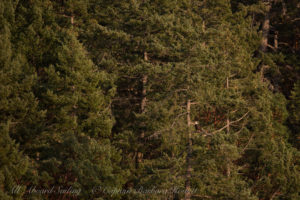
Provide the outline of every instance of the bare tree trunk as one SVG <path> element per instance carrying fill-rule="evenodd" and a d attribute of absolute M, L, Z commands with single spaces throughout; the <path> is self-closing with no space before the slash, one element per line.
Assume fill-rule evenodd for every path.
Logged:
<path fill-rule="evenodd" d="M 190 200 L 191 198 L 191 170 L 192 172 L 191 162 L 192 144 L 192 138 L 191 125 L 190 112 L 191 106 L 191 102 L 189 99 L 187 102 L 187 116 L 188 134 L 188 152 L 186 160 L 187 164 L 186 178 L 185 187 L 185 196 L 184 200 Z"/>
<path fill-rule="evenodd" d="M 287 12 L 287 9 L 285 1 L 286 0 L 282 0 L 282 16 L 285 17 Z"/>
<path fill-rule="evenodd" d="M 278 31 L 275 31 L 274 38 L 274 48 L 276 52 L 278 48 Z"/>
<path fill-rule="evenodd" d="M 229 133 L 230 129 L 230 123 L 229 116 L 227 116 L 227 121 L 226 119 L 227 125 L 227 133 Z M 226 89 L 230 88 L 229 87 L 229 77 L 227 77 L 226 80 Z M 229 112 L 228 111 L 228 113 L 229 113 Z"/>
<path fill-rule="evenodd" d="M 148 77 L 147 75 L 143 75 L 142 78 L 141 83 L 142 81 L 142 93 L 141 108 L 141 113 L 143 113 L 145 109 L 146 105 L 147 98 L 146 97 L 147 92 L 146 87 L 145 87 L 147 83 Z"/>
<path fill-rule="evenodd" d="M 227 133 L 229 133 L 230 129 L 230 121 L 228 116 L 226 121 L 227 125 Z"/>
<path fill-rule="evenodd" d="M 144 112 L 146 105 L 147 98 L 146 97 L 147 93 L 146 86 L 148 80 L 148 76 L 147 75 L 143 75 L 141 79 L 142 88 L 141 97 L 140 112 L 143 113 L 145 113 Z M 137 168 L 140 162 L 141 163 L 143 159 L 143 153 L 141 152 L 137 152 L 136 164 Z M 142 141 L 143 140 L 145 136 L 144 131 L 142 131 L 139 137 L 141 138 L 138 138 Z M 147 52 L 144 52 L 144 60 L 147 61 L 148 61 L 148 57 Z"/>
<path fill-rule="evenodd" d="M 74 25 L 74 16 L 69 17 L 71 18 L 71 24 Z"/>
<path fill-rule="evenodd" d="M 268 40 L 270 29 L 270 19 L 271 1 L 273 0 L 268 0 L 270 1 L 267 1 L 265 17 L 262 26 L 262 38 L 261 42 L 260 49 L 263 53 L 267 52 L 269 44 L 268 45 Z M 261 81 L 264 82 L 264 71 L 267 67 L 267 66 L 263 64 L 259 67 L 260 69 L 261 77 Z"/>
<path fill-rule="evenodd" d="M 268 2 L 266 9 L 267 7 L 267 9 L 264 20 L 262 26 L 262 37 L 260 49 L 263 52 L 267 52 L 268 43 L 268 39 L 270 28 L 270 18 L 269 14 L 271 7 L 271 2 Z"/>
<path fill-rule="evenodd" d="M 231 170 L 229 160 L 227 160 L 226 167 L 226 175 L 229 177 L 231 173 Z M 229 134 L 230 130 L 230 122 L 229 115 L 228 113 L 226 122 L 227 128 L 227 134 Z M 226 89 L 230 88 L 229 87 L 229 79 L 227 76 L 226 81 Z"/>

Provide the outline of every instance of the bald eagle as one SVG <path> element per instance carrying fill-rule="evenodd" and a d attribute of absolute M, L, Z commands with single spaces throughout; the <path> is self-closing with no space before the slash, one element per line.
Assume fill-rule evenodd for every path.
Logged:
<path fill-rule="evenodd" d="M 198 121 L 195 121 L 194 124 L 196 132 L 200 133 L 201 132 L 201 128 Z"/>

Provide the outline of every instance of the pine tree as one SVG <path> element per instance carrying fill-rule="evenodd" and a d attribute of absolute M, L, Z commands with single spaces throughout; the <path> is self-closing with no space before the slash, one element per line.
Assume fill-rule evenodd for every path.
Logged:
<path fill-rule="evenodd" d="M 300 131 L 299 122 L 300 118 L 298 110 L 299 112 L 300 101 L 299 103 L 300 87 L 300 82 L 298 81 L 295 85 L 293 91 L 292 90 L 291 100 L 289 103 L 290 116 L 289 117 L 289 125 L 291 126 L 291 130 L 293 134 L 291 138 L 291 143 L 296 145 L 294 146 L 298 148 L 299 151 L 300 145 Z"/>
<path fill-rule="evenodd" d="M 0 144 L 0 196 L 4 199 L 202 199 L 298 199 L 300 183 L 299 170 L 299 151 L 292 146 L 298 147 L 298 88 L 297 77 L 299 60 L 298 55 L 298 1 L 226 0 L 206 1 L 184 0 L 180 1 L 162 0 L 127 1 L 83 0 L 77 1 L 35 0 L 31 1 L 8 1 L 0 3 L 0 97 Z M 56 192 L 44 194 L 29 191 L 32 187 L 47 189 L 55 188 Z M 79 191 L 78 195 L 57 192 L 69 188 Z M 125 189 L 125 193 L 115 191 Z"/>
<path fill-rule="evenodd" d="M 279 91 L 278 87 L 273 83 L 277 82 L 269 75 L 277 69 L 275 56 L 270 53 L 272 38 L 272 34 L 271 30 L 262 30 L 269 33 L 264 35 L 260 47 L 262 49 L 259 66 L 261 75 L 261 83 L 257 82 L 256 88 L 260 88 L 260 93 L 256 92 L 259 98 L 256 102 L 255 114 L 253 113 L 253 118 L 249 119 L 251 126 L 250 131 L 262 132 L 254 138 L 254 133 L 248 136 L 251 141 L 247 147 L 251 144 L 250 150 L 245 149 L 245 154 L 241 160 L 243 165 L 250 163 L 246 174 L 253 182 L 252 187 L 252 192 L 256 193 L 259 198 L 270 199 L 280 198 L 293 199 L 298 199 L 297 191 L 299 187 L 299 174 L 297 170 L 297 164 L 298 152 L 288 144 L 288 128 L 284 126 L 288 114 L 285 107 L 287 102 L 284 97 Z M 270 9 L 265 10 L 264 18 L 262 18 L 262 24 L 266 24 L 266 18 L 269 24 L 273 24 L 272 14 L 277 5 L 276 2 L 269 1 L 267 7 L 271 5 Z M 258 119 L 262 117 L 264 118 L 258 124 Z M 268 29 L 268 26 L 262 26 L 262 29 Z M 279 42 L 274 40 L 274 45 Z M 266 47 L 262 47 L 264 44 Z"/>
<path fill-rule="evenodd" d="M 1 128 L 0 133 L 1 134 L 0 141 L 1 146 L 0 147 L 0 155 L 1 155 L 0 159 L 1 163 L 0 168 L 0 197 L 4 199 L 13 200 L 11 199 L 21 200 L 25 192 L 25 186 L 20 184 L 20 182 L 24 176 L 28 168 L 28 161 L 27 157 L 20 152 L 19 147 L 9 136 L 9 130 L 11 126 L 8 121 L 8 124 L 1 124 Z"/>
<path fill-rule="evenodd" d="M 117 83 L 118 87 L 118 94 L 113 105 L 117 122 L 114 129 L 117 143 L 124 151 L 124 166 L 131 169 L 132 175 L 125 187 L 130 188 L 132 184 L 137 187 L 164 189 L 169 189 L 177 185 L 182 186 L 181 170 L 184 159 L 179 156 L 185 150 L 176 147 L 181 143 L 182 135 L 177 135 L 182 130 L 176 130 L 178 117 L 182 117 L 180 105 L 173 105 L 176 91 L 171 87 L 176 84 L 173 75 L 174 63 L 182 63 L 188 53 L 187 49 L 193 44 L 186 44 L 185 36 L 197 37 L 191 28 L 191 19 L 183 17 L 193 5 L 188 1 L 179 3 L 169 1 L 145 2 L 130 1 L 132 2 L 97 3 L 93 6 L 97 21 L 90 20 L 92 30 L 90 35 L 81 35 L 87 47 L 95 46 L 94 38 L 99 37 L 107 39 L 96 41 L 96 46 L 103 49 L 103 54 L 99 55 L 98 51 L 91 51 L 95 62 L 101 68 L 118 75 Z M 106 10 L 111 11 L 109 16 Z M 162 195 L 156 195 L 158 199 Z M 169 145 L 168 141 L 173 141 Z M 138 198 L 148 198 L 144 196 Z"/>
<path fill-rule="evenodd" d="M 54 187 L 57 191 L 59 187 L 65 189 L 71 188 L 80 190 L 79 198 L 108 198 L 109 194 L 103 194 L 103 192 L 91 192 L 95 186 L 110 187 L 122 185 L 124 175 L 127 171 L 122 171 L 118 164 L 120 160 L 119 151 L 111 145 L 110 136 L 113 119 L 110 109 L 110 100 L 114 93 L 114 87 L 110 79 L 105 72 L 98 70 L 89 59 L 84 49 L 77 39 L 75 30 L 72 26 L 62 27 L 65 23 L 61 21 L 61 14 L 52 9 L 55 5 L 50 1 L 35 1 L 34 3 L 26 2 L 20 2 L 12 8 L 15 21 L 12 22 L 13 32 L 14 52 L 19 52 L 25 64 L 13 65 L 22 69 L 7 70 L 12 62 L 8 60 L 4 70 L 11 78 L 8 83 L 8 89 L 12 88 L 17 90 L 7 94 L 7 98 L 13 98 L 4 108 L 5 114 L 0 117 L 6 117 L 18 125 L 13 130 L 12 136 L 20 144 L 20 148 L 30 159 L 30 169 L 22 180 L 28 191 L 32 187 L 47 189 Z M 34 193 L 25 193 L 27 199 L 75 198 L 72 194 L 62 193 L 38 194 Z M 1 86 L 4 87 L 5 83 L 1 80 Z"/>
<path fill-rule="evenodd" d="M 14 19 L 14 11 L 15 5 L 12 1 L 0 2 L 0 43 L 1 47 L 0 54 L 0 108 L 1 115 L 0 118 L 0 155 L 0 199 L 21 199 L 25 192 L 26 187 L 23 183 L 23 179 L 28 170 L 29 166 L 28 157 L 22 153 L 23 148 L 18 145 L 24 141 L 22 140 L 14 140 L 19 138 L 19 131 L 27 132 L 30 128 L 26 129 L 24 125 L 25 124 L 29 126 L 32 125 L 32 120 L 36 119 L 36 115 L 40 115 L 34 111 L 36 111 L 36 101 L 31 91 L 32 87 L 35 82 L 35 77 L 28 75 L 29 69 L 26 60 L 23 55 L 17 52 L 13 43 Z"/>

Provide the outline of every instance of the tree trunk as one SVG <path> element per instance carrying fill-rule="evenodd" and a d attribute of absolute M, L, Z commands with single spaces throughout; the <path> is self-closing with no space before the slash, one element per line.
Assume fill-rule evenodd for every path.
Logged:
<path fill-rule="evenodd" d="M 144 112 L 146 105 L 147 98 L 146 97 L 147 93 L 146 86 L 148 80 L 148 76 L 147 75 L 143 75 L 141 79 L 142 89 L 141 93 L 141 97 L 140 112 L 143 113 L 145 113 Z M 137 153 L 136 164 L 137 169 L 139 165 L 139 163 L 141 163 L 143 159 L 143 153 L 138 151 Z M 142 141 L 143 140 L 145 136 L 144 131 L 142 131 L 139 137 L 140 141 Z M 144 60 L 147 61 L 148 61 L 148 57 L 147 52 L 144 52 Z"/>
<path fill-rule="evenodd" d="M 269 1 L 266 8 L 267 9 L 264 20 L 262 26 L 262 38 L 261 42 L 260 49 L 262 52 L 267 52 L 268 44 L 268 39 L 270 28 L 270 18 L 269 13 L 271 8 L 271 4 Z"/>
<path fill-rule="evenodd" d="M 74 16 L 69 17 L 71 18 L 71 24 L 74 25 Z"/>
<path fill-rule="evenodd" d="M 187 102 L 187 116 L 188 134 L 188 152 L 186 160 L 187 164 L 186 178 L 185 187 L 185 200 L 190 200 L 191 198 L 191 183 L 190 183 L 192 167 L 191 166 L 191 162 L 192 144 L 192 137 L 191 126 L 190 111 L 191 103 L 189 99 Z"/>
<path fill-rule="evenodd" d="M 231 173 L 230 162 L 231 161 L 227 160 L 226 169 L 226 173 L 227 177 L 229 177 Z M 230 130 L 230 124 L 229 113 L 228 111 L 226 123 L 227 127 L 227 134 L 229 134 Z M 230 88 L 229 87 L 229 79 L 227 76 L 226 81 L 226 89 Z"/>
<path fill-rule="evenodd" d="M 227 124 L 227 133 L 229 133 L 230 129 L 230 124 L 229 115 L 228 113 L 226 122 Z M 227 77 L 226 80 L 226 89 L 230 88 L 229 87 L 229 77 Z"/>
<path fill-rule="evenodd" d="M 274 36 L 274 48 L 276 52 L 278 48 L 278 31 L 275 31 Z"/>
<path fill-rule="evenodd" d="M 285 17 L 287 12 L 287 9 L 285 1 L 286 0 L 282 0 L 282 16 Z"/>
<path fill-rule="evenodd" d="M 269 0 L 267 3 L 266 7 L 266 11 L 264 20 L 262 26 L 262 38 L 260 46 L 260 51 L 264 53 L 267 52 L 268 48 L 268 40 L 270 29 L 270 15 L 271 5 L 271 1 Z M 268 68 L 267 67 L 267 66 L 263 64 L 259 67 L 260 69 L 261 77 L 261 81 L 264 82 L 264 69 Z"/>

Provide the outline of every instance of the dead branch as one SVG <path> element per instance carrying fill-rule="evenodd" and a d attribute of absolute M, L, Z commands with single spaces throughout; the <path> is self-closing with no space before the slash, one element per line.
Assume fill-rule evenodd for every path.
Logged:
<path fill-rule="evenodd" d="M 252 140 L 254 135 L 254 132 L 250 137 L 247 143 L 244 147 L 241 153 L 244 153 L 248 146 Z"/>
<path fill-rule="evenodd" d="M 151 138 L 156 137 L 160 135 L 165 131 L 167 131 L 173 128 L 175 125 L 179 117 L 180 117 L 187 114 L 187 112 L 183 112 L 185 113 L 182 113 L 176 116 L 170 127 L 166 128 L 167 129 L 160 130 L 156 132 L 155 132 L 151 135 L 146 138 L 146 139 L 150 140 Z"/>
<path fill-rule="evenodd" d="M 201 129 L 208 134 L 204 135 L 205 136 L 213 135 L 217 133 L 222 131 L 228 127 L 228 124 L 225 125 L 225 126 L 220 129 L 217 130 L 211 133 L 207 133 L 208 132 L 203 129 Z M 249 111 L 246 113 L 240 118 L 234 121 L 231 121 L 229 124 L 229 126 L 232 124 L 236 123 L 240 121 L 248 115 Z"/>

